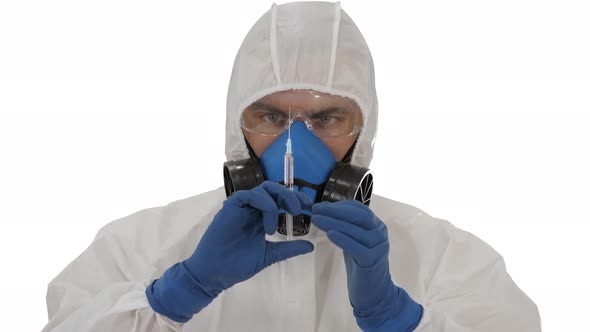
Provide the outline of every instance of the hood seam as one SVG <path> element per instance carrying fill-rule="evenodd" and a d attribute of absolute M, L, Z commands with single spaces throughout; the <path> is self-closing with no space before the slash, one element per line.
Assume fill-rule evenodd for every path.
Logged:
<path fill-rule="evenodd" d="M 274 73 L 279 84 L 281 84 L 280 70 L 280 66 L 277 53 L 276 27 L 277 14 L 278 6 L 274 2 L 271 8 L 272 10 L 271 16 L 270 39 L 270 49 L 272 61 L 273 69 Z"/>
<path fill-rule="evenodd" d="M 332 43 L 331 47 L 330 66 L 328 79 L 327 83 L 326 83 L 328 87 L 332 87 L 333 77 L 335 64 L 336 52 L 338 40 L 340 21 L 341 20 L 340 1 L 336 1 L 335 6 L 334 19 L 333 26 Z"/>

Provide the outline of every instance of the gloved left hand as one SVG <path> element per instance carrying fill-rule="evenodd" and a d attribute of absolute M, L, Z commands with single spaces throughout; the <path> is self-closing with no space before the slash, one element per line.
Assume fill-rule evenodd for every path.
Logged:
<path fill-rule="evenodd" d="M 413 331 L 421 320 L 423 308 L 412 299 L 405 290 L 395 285 L 391 278 L 388 259 L 389 251 L 388 231 L 386 225 L 364 204 L 355 200 L 347 200 L 336 202 L 324 202 L 313 205 L 312 212 L 312 223 L 327 233 L 328 238 L 335 244 L 342 249 L 346 268 L 349 297 L 357 323 L 363 331 Z"/>
<path fill-rule="evenodd" d="M 277 231 L 279 210 L 283 209 L 296 216 L 304 210 L 310 211 L 312 202 L 305 194 L 293 191 L 277 183 L 266 181 L 251 190 L 241 190 L 234 193 L 223 203 L 223 207 L 219 210 L 201 238 L 193 254 L 183 261 L 175 264 L 167 269 L 160 278 L 153 281 L 146 289 L 146 297 L 153 310 L 178 322 L 186 322 L 208 305 L 222 292 L 236 284 L 251 278 L 265 268 L 280 261 L 311 252 L 314 248 L 313 244 L 304 240 L 277 242 L 266 241 L 265 234 L 271 235 Z"/>

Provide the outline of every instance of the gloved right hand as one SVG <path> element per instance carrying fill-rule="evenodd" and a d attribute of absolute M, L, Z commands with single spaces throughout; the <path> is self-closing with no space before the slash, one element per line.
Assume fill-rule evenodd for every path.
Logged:
<path fill-rule="evenodd" d="M 222 208 L 216 215 L 204 234 L 193 254 L 187 259 L 170 267 L 160 278 L 155 280 L 146 290 L 146 295 L 152 308 L 157 312 L 179 322 L 185 322 L 205 307 L 223 291 L 242 281 L 247 280 L 263 269 L 277 262 L 313 251 L 313 244 L 308 241 L 301 240 L 285 242 L 269 242 L 265 240 L 265 234 L 273 235 L 278 227 L 279 208 L 295 215 L 301 214 L 302 210 L 311 211 L 312 201 L 303 193 L 292 191 L 277 183 L 266 181 L 254 189 L 236 192 L 225 201 Z"/>

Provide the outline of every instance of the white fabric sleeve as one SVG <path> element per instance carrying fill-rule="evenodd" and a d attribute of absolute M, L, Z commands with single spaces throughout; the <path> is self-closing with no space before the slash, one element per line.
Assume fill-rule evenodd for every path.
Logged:
<path fill-rule="evenodd" d="M 182 331 L 182 325 L 154 312 L 147 301 L 145 290 L 152 280 L 151 276 L 154 275 L 154 268 L 150 266 L 147 252 L 125 250 L 123 241 L 101 229 L 92 243 L 82 254 L 71 263 L 48 285 L 47 302 L 49 321 L 42 332 L 80 331 L 95 332 L 110 331 L 114 332 L 143 331 Z"/>
<path fill-rule="evenodd" d="M 503 258 L 494 249 L 472 234 L 461 230 L 444 220 L 436 220 L 443 230 L 437 240 L 430 243 L 431 247 L 440 248 L 437 252 L 430 280 L 425 280 L 425 292 L 423 300 L 424 316 L 415 331 L 420 332 L 490 332 L 494 331 L 513 332 L 536 332 L 541 331 L 540 317 L 536 305 L 516 285 L 507 272 Z"/>

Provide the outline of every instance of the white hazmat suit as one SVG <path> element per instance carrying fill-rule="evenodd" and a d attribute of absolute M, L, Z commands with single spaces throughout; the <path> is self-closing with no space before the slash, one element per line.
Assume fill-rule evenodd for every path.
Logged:
<path fill-rule="evenodd" d="M 153 311 L 146 298 L 146 287 L 172 265 L 189 257 L 225 199 L 224 188 L 219 189 L 173 202 L 165 206 L 146 209 L 107 224 L 98 233 L 91 245 L 48 284 L 47 300 L 49 321 L 43 331 L 309 331 L 359 331 L 348 297 L 345 268 L 341 249 L 330 242 L 325 233 L 312 226 L 310 233 L 304 237 L 316 246 L 313 252 L 271 265 L 253 277 L 226 290 L 187 323 L 178 323 Z M 249 157 L 240 125 L 241 112 L 252 102 L 273 92 L 297 88 L 317 90 L 354 99 L 362 110 L 364 122 L 351 161 L 355 165 L 368 167 L 372 157 L 377 121 L 377 102 L 372 58 L 365 40 L 350 17 L 341 9 L 339 3 L 319 2 L 299 2 L 273 6 L 253 26 L 240 48 L 235 60 L 227 97 L 226 155 L 230 161 Z M 540 331 L 540 320 L 536 305 L 520 290 L 507 273 L 502 256 L 478 238 L 453 226 L 447 221 L 435 218 L 414 207 L 374 195 L 370 208 L 388 226 L 390 246 L 390 272 L 395 284 L 406 290 L 415 301 L 424 307 L 424 316 L 415 331 L 490 332 L 494 331 L 515 332 Z"/>

